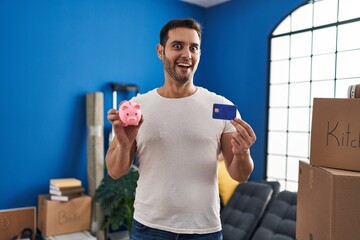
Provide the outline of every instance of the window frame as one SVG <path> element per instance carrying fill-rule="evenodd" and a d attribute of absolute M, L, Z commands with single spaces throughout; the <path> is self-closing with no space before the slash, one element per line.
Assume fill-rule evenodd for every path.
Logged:
<path fill-rule="evenodd" d="M 336 21 L 320 25 L 314 26 L 314 9 L 324 4 L 326 0 L 320 1 L 310 1 L 300 6 L 279 22 L 270 35 L 268 43 L 269 49 L 268 56 L 268 65 L 267 114 L 267 130 L 265 144 L 266 148 L 265 179 L 279 181 L 283 190 L 297 191 L 297 176 L 290 175 L 289 173 L 298 174 L 298 162 L 295 158 L 309 162 L 310 154 L 312 106 L 314 97 L 328 97 L 334 98 L 339 97 L 345 97 L 344 86 L 349 86 L 360 82 L 360 71 L 357 76 L 345 77 L 338 77 L 339 56 L 353 53 L 359 50 L 359 54 L 354 56 L 360 60 L 360 44 L 357 48 L 342 50 L 338 50 L 339 29 L 347 24 L 360 23 L 360 12 L 358 17 L 339 21 L 339 10 L 340 2 L 346 0 L 329 0 L 325 3 L 332 3 L 336 2 Z M 327 30 L 335 27 L 335 48 L 333 52 L 314 53 L 314 32 L 317 33 L 322 30 Z M 310 55 L 299 56 L 293 57 L 291 54 L 291 44 L 294 36 L 298 36 L 309 32 L 311 36 L 311 41 L 310 46 L 311 50 Z M 308 111 L 308 129 L 304 131 L 300 131 L 289 129 L 289 112 L 297 108 L 301 108 Z M 292 81 L 291 76 L 291 65 L 294 64 L 294 60 L 303 60 L 308 57 L 310 58 L 310 75 L 308 80 L 300 81 Z M 308 100 L 309 102 L 308 106 L 302 105 L 298 106 L 290 104 L 291 93 L 294 89 L 298 83 L 309 84 Z M 289 154 L 289 146 L 294 145 L 293 142 L 289 142 L 289 134 L 295 135 L 298 134 L 307 134 L 307 153 L 296 155 Z M 313 64 L 317 62 L 323 64 L 327 57 L 332 58 L 326 55 L 333 54 L 334 59 L 333 72 L 333 77 L 325 73 L 324 79 L 313 79 L 314 69 L 316 69 Z M 303 7 L 304 11 L 311 7 L 312 15 L 312 22 L 311 26 L 301 29 L 292 30 L 292 17 L 301 11 Z M 285 40 L 289 39 L 288 53 L 282 54 L 284 58 L 273 59 L 272 52 L 276 46 L 272 46 L 274 39 L 278 39 L 282 38 L 286 39 L 277 45 L 287 44 Z M 274 100 L 271 95 L 274 87 L 283 87 L 280 93 L 284 92 L 287 84 L 287 99 L 283 106 L 277 106 L 271 105 Z M 283 71 L 287 74 L 287 81 L 277 83 L 272 80 L 274 63 L 281 65 L 278 70 L 284 69 L 284 65 L 289 68 Z M 276 134 L 280 135 L 285 133 L 285 147 L 285 153 L 268 152 L 277 144 L 273 139 Z M 276 109 L 280 113 L 286 110 L 286 114 L 283 113 L 278 115 L 286 116 L 286 120 L 278 118 L 282 124 L 285 122 L 286 127 L 280 130 L 272 129 L 270 125 L 278 116 L 273 116 Z M 333 81 L 333 91 L 329 96 L 327 92 L 324 96 L 318 94 L 312 95 L 316 88 L 314 86 L 319 85 L 319 89 L 323 86 L 329 86 L 329 81 Z M 277 176 L 269 175 L 275 169 L 281 169 L 285 171 Z M 288 31 L 276 33 L 280 28 L 284 28 L 288 22 L 289 26 Z M 283 165 L 278 164 L 274 167 L 274 161 L 284 161 Z M 293 168 L 296 161 L 297 171 L 288 168 Z M 323 61 L 317 61 L 318 58 Z"/>

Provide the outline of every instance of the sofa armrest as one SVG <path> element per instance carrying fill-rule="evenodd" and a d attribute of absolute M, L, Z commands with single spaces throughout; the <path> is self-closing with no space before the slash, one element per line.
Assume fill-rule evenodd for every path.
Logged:
<path fill-rule="evenodd" d="M 222 232 L 225 240 L 249 240 L 255 228 L 259 223 L 270 200 L 273 190 L 271 186 L 267 184 L 258 182 L 246 182 L 238 185 L 230 199 L 227 205 L 225 205 L 220 214 L 222 223 Z"/>

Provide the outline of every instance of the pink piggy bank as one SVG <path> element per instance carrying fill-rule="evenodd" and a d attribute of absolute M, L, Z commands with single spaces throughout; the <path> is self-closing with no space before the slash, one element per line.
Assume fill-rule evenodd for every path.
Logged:
<path fill-rule="evenodd" d="M 120 105 L 119 114 L 120 120 L 123 122 L 124 126 L 132 125 L 137 126 L 141 118 L 141 114 L 140 105 L 136 103 L 129 101 L 125 101 Z"/>

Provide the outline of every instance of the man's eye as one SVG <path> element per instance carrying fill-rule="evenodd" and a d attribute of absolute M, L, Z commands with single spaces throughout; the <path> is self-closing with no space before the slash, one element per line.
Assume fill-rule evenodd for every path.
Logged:
<path fill-rule="evenodd" d="M 190 46 L 190 51 L 194 52 L 198 51 L 198 47 L 194 46 L 192 46 L 191 48 Z"/>
<path fill-rule="evenodd" d="M 181 48 L 181 45 L 179 44 L 174 44 L 174 48 L 179 49 Z"/>

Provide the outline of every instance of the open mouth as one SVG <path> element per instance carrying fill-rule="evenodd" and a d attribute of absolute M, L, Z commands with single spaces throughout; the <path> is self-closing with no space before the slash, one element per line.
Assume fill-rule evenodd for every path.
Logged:
<path fill-rule="evenodd" d="M 178 67 L 185 68 L 190 68 L 191 66 L 191 64 L 189 63 L 178 63 L 176 64 Z"/>

